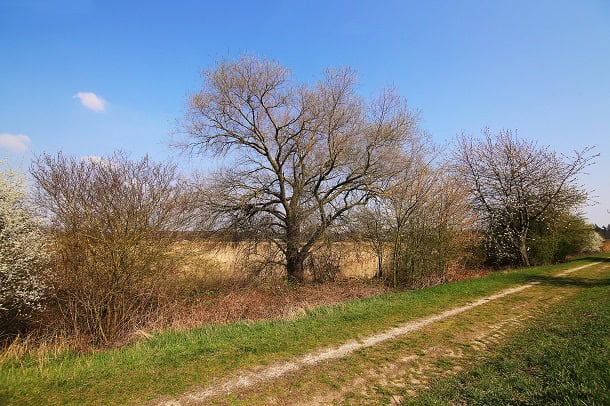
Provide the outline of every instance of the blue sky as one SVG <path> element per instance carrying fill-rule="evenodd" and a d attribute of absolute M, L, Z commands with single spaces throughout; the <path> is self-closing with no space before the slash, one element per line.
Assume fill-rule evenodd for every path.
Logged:
<path fill-rule="evenodd" d="M 177 153 L 167 146 L 168 136 L 183 112 L 186 96 L 200 85 L 199 72 L 220 58 L 256 52 L 289 66 L 300 80 L 314 80 L 325 67 L 349 65 L 359 71 L 361 94 L 371 96 L 383 86 L 394 85 L 422 115 L 422 125 L 438 143 L 446 143 L 458 132 L 479 133 L 482 127 L 518 129 L 519 134 L 564 153 L 595 144 L 601 156 L 582 181 L 598 195 L 599 204 L 585 209 L 591 222 L 610 224 L 610 96 L 610 0 L 572 1 L 329 1 L 179 1 L 0 0 L 0 148 L 13 164 L 27 167 L 33 154 L 61 150 L 74 155 L 102 155 L 120 147 L 136 156 L 148 153 L 160 160 Z"/>

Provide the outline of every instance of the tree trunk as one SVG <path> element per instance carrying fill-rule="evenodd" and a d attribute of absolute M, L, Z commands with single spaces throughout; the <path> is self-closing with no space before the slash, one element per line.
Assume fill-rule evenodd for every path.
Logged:
<path fill-rule="evenodd" d="M 526 236 L 522 235 L 520 238 L 520 246 L 519 248 L 523 265 L 529 267 L 530 265 L 526 242 Z"/>
<path fill-rule="evenodd" d="M 290 214 L 286 226 L 286 268 L 288 280 L 289 283 L 300 283 L 304 281 L 304 261 L 307 255 L 303 248 L 300 245 L 300 228 L 294 216 Z"/>
<path fill-rule="evenodd" d="M 289 283 L 300 283 L 304 281 L 304 267 L 303 265 L 304 261 L 298 253 L 296 252 L 287 256 L 287 260 L 286 267 L 288 279 Z"/>
<path fill-rule="evenodd" d="M 376 274 L 375 277 L 380 279 L 381 278 L 383 277 L 383 254 L 379 254 L 379 252 L 377 255 L 378 269 Z"/>
<path fill-rule="evenodd" d="M 397 289 L 398 281 L 398 268 L 399 264 L 398 263 L 399 255 L 401 254 L 400 249 L 400 231 L 401 233 L 400 225 L 398 224 L 394 238 L 393 255 L 393 262 L 392 266 L 393 270 L 393 287 Z"/>

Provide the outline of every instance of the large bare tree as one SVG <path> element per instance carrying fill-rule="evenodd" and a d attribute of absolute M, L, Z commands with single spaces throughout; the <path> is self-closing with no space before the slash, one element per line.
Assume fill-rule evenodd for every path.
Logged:
<path fill-rule="evenodd" d="M 399 159 L 404 141 L 413 135 L 416 123 L 415 117 L 393 91 L 386 90 L 369 103 L 357 94 L 355 74 L 349 69 L 327 70 L 322 79 L 310 86 L 293 80 L 289 70 L 275 62 L 256 57 L 243 57 L 233 61 L 222 61 L 203 73 L 203 87 L 190 97 L 184 127 L 189 136 L 183 147 L 193 152 L 228 156 L 230 163 L 213 175 L 204 203 L 221 226 L 248 227 L 252 235 L 261 236 L 278 247 L 290 281 L 302 281 L 304 276 L 303 263 L 317 243 L 334 223 L 356 206 L 363 205 L 384 188 L 384 182 Z"/>
<path fill-rule="evenodd" d="M 484 129 L 482 139 L 462 134 L 458 139 L 455 157 L 459 172 L 468 184 L 472 194 L 475 207 L 482 213 L 487 224 L 489 249 L 496 259 L 517 259 L 524 265 L 529 266 L 528 245 L 529 232 L 534 223 L 547 221 L 547 217 L 571 211 L 586 201 L 588 194 L 579 182 L 579 175 L 592 163 L 596 155 L 592 154 L 591 148 L 575 151 L 572 157 L 560 155 L 548 148 L 520 138 L 510 130 L 504 130 L 494 135 L 489 129 Z"/>

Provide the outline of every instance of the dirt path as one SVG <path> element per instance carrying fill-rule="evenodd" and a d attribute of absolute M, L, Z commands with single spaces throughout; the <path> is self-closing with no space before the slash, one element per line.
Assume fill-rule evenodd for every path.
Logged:
<path fill-rule="evenodd" d="M 362 339 L 349 341 L 340 346 L 324 348 L 289 361 L 258 367 L 248 371 L 243 371 L 231 378 L 217 382 L 205 388 L 187 393 L 176 399 L 160 402 L 164 405 L 200 404 L 214 402 L 226 403 L 221 399 L 239 392 L 244 395 L 233 399 L 236 403 L 241 400 L 247 403 L 304 404 L 322 404 L 335 403 L 350 397 L 357 403 L 371 401 L 365 383 L 374 382 L 375 392 L 380 392 L 379 388 L 396 386 L 416 388 L 425 382 L 428 376 L 447 371 L 459 370 L 461 365 L 450 365 L 453 358 L 462 360 L 467 352 L 476 352 L 495 340 L 502 338 L 502 331 L 542 310 L 570 292 L 557 288 L 553 294 L 543 293 L 545 289 L 530 295 L 525 294 L 537 286 L 536 282 L 501 291 L 463 306 L 456 307 L 434 315 L 412 321 Z M 413 332 L 426 330 L 433 326 L 436 330 L 435 340 L 428 340 L 428 345 L 413 343 L 418 351 L 413 351 L 410 345 L 400 346 L 392 350 L 395 341 L 411 337 Z M 499 317 L 488 317 L 482 324 L 475 315 L 472 320 L 461 322 L 454 317 L 466 313 L 470 314 L 483 305 L 481 312 L 494 314 Z M 507 307 L 505 303 L 500 303 L 502 310 L 487 309 L 497 302 L 503 302 L 516 296 L 520 296 L 517 304 Z M 555 276 L 563 276 L 599 264 L 599 262 L 570 269 Z M 306 375 L 297 380 L 303 384 L 295 386 L 289 379 L 295 374 Z M 312 367 L 320 364 L 334 367 L 322 371 Z M 445 325 L 448 320 L 461 325 L 457 328 Z M 399 382 L 391 382 L 390 377 L 400 376 Z M 394 403 L 400 400 L 391 396 L 387 401 Z M 443 364 L 436 372 L 436 364 L 440 359 Z M 378 358 L 389 358 L 394 362 L 384 362 Z M 447 338 L 454 345 L 443 345 Z M 426 337 L 426 333 L 417 335 L 419 339 Z M 448 331 L 436 337 L 443 328 Z M 410 350 L 408 354 L 401 354 L 405 349 Z"/>

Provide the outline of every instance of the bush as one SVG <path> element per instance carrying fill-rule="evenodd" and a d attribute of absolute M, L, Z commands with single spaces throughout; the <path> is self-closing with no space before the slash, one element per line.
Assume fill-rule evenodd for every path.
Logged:
<path fill-rule="evenodd" d="M 169 249 L 176 231 L 180 230 L 186 220 L 184 209 L 184 193 L 174 165 L 154 163 L 147 157 L 134 162 L 121 152 L 106 158 L 69 158 L 60 153 L 55 156 L 43 155 L 32 164 L 31 172 L 36 182 L 36 201 L 51 226 L 55 254 L 52 284 L 55 302 L 62 325 L 74 335 L 91 339 L 96 343 L 107 344 L 117 340 L 141 323 L 157 308 L 162 297 L 164 282 L 172 269 Z"/>
<path fill-rule="evenodd" d="M 44 268 L 47 257 L 44 244 L 44 237 L 38 224 L 34 219 L 31 211 L 25 201 L 26 194 L 24 178 L 8 168 L 2 167 L 0 171 L 0 338 L 16 334 L 26 330 L 35 314 L 41 309 L 45 293 L 45 287 L 40 278 L 40 273 Z"/>
<path fill-rule="evenodd" d="M 320 283 L 329 282 L 334 282 L 339 274 L 341 269 L 340 265 L 341 261 L 341 255 L 340 250 L 336 246 L 334 250 L 331 241 L 325 241 L 318 249 L 312 252 L 305 262 L 305 269 L 311 273 L 311 276 L 314 282 Z"/>
<path fill-rule="evenodd" d="M 598 253 L 602 252 L 603 244 L 604 244 L 604 240 L 600 234 L 596 231 L 592 229 L 589 233 L 589 237 L 586 242 L 582 250 L 583 253 Z"/>
<path fill-rule="evenodd" d="M 529 237 L 530 253 L 530 258 L 533 265 L 538 265 L 565 261 L 566 257 L 580 254 L 582 253 L 599 252 L 600 247 L 599 243 L 593 240 L 595 232 L 592 226 L 587 224 L 582 218 L 576 215 L 564 213 L 553 217 L 548 222 L 539 222 L 533 227 Z"/>

